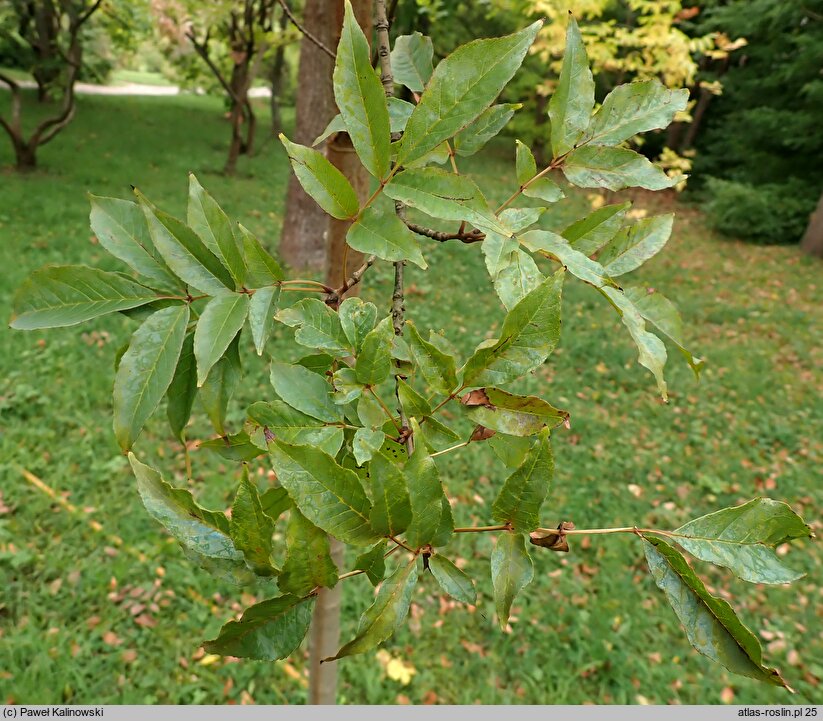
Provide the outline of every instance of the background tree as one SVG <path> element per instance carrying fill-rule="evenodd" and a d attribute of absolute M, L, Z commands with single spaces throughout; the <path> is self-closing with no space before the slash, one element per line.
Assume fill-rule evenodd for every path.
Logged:
<path fill-rule="evenodd" d="M 101 6 L 103 0 L 39 0 L 34 3 L 14 3 L 0 18 L 16 20 L 21 34 L 36 52 L 29 53 L 30 63 L 29 69 L 37 80 L 39 97 L 45 98 L 50 90 L 59 86 L 61 101 L 54 113 L 40 121 L 28 135 L 23 116 L 24 95 L 20 84 L 7 73 L 0 72 L 0 81 L 6 84 L 11 92 L 11 105 L 8 117 L 0 116 L 0 126 L 4 129 L 13 145 L 17 170 L 31 170 L 37 166 L 37 149 L 50 141 L 69 124 L 75 112 L 75 85 L 83 66 L 83 30 L 88 22 Z"/>
<path fill-rule="evenodd" d="M 305 32 L 301 44 L 298 71 L 296 113 L 294 138 L 299 144 L 310 145 L 321 134 L 336 112 L 331 78 L 334 64 L 333 54 L 329 55 L 329 48 L 334 48 L 339 34 L 341 0 L 305 0 L 300 23 Z M 294 268 L 322 270 L 326 267 L 328 256 L 328 217 L 308 196 L 293 175 L 288 184 L 285 214 L 279 249 L 280 256 L 286 264 Z"/>
<path fill-rule="evenodd" d="M 230 2 L 228 7 L 210 7 L 209 11 L 216 14 L 203 20 L 203 31 L 193 23 L 187 35 L 197 53 L 204 61 L 227 94 L 232 135 L 224 171 L 228 176 L 235 173 L 239 156 L 253 153 L 256 130 L 256 117 L 249 98 L 249 91 L 266 48 L 265 34 L 272 32 L 275 0 L 244 0 L 240 2 Z M 213 31 L 218 33 L 227 46 L 231 67 L 228 77 L 211 56 L 209 45 Z M 199 40 L 198 32 L 205 32 Z"/>
<path fill-rule="evenodd" d="M 757 242 L 796 243 L 809 227 L 809 219 L 823 191 L 823 136 L 820 132 L 820 119 L 823 115 L 823 78 L 820 71 L 823 54 L 823 1 L 789 0 L 783 2 L 734 0 L 730 2 L 704 2 L 705 10 L 700 16 L 702 32 L 712 32 L 720 28 L 747 38 L 749 44 L 735 51 L 722 78 L 724 92 L 713 100 L 696 143 L 693 186 L 708 201 L 707 208 L 716 227 L 725 233 Z M 710 69 L 706 79 L 714 80 Z"/>

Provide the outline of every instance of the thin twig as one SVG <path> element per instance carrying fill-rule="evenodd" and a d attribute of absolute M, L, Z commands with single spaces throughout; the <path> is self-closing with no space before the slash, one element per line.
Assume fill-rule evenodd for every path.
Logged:
<path fill-rule="evenodd" d="M 381 71 L 381 79 L 386 97 L 390 99 L 394 94 L 394 84 L 391 60 L 389 32 L 389 23 L 385 0 L 376 0 L 375 6 L 376 20 L 375 24 L 377 35 L 378 49 Z M 395 261 L 394 266 L 395 274 L 391 315 L 395 335 L 401 337 L 403 333 L 405 308 L 404 301 L 404 261 Z M 405 446 L 409 457 L 414 453 L 414 440 L 412 435 L 409 431 L 409 422 L 399 400 L 399 376 L 395 375 L 395 394 L 398 399 L 398 407 L 402 429 L 400 433 L 405 442 Z M 403 203 L 395 202 L 395 212 L 401 220 L 405 221 Z M 396 165 L 389 177 L 400 167 Z M 381 184 L 382 189 L 388 179 Z"/>
<path fill-rule="evenodd" d="M 297 19 L 285 0 L 278 0 L 284 12 L 291 22 L 297 29 L 303 35 L 321 50 L 334 60 L 337 55 L 329 48 L 317 37 L 305 28 Z"/>

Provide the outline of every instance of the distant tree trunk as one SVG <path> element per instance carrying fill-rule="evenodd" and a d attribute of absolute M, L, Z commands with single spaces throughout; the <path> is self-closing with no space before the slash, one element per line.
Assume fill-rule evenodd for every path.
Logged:
<path fill-rule="evenodd" d="M 686 150 L 692 147 L 696 139 L 706 112 L 714 94 L 701 85 L 699 92 L 698 100 L 692 112 L 692 120 L 687 129 L 681 145 L 681 150 Z"/>
<path fill-rule="evenodd" d="M 285 43 L 280 43 L 276 50 L 270 74 L 271 93 L 270 97 L 271 119 L 271 132 L 273 136 L 279 135 L 283 130 L 281 106 L 283 87 L 286 74 Z M 284 11 L 280 14 L 279 27 L 281 35 L 285 32 L 288 24 L 288 18 Z"/>
<path fill-rule="evenodd" d="M 67 49 L 59 51 L 64 64 L 61 70 L 62 100 L 55 114 L 42 120 L 26 139 L 22 118 L 23 101 L 20 84 L 0 70 L 0 81 L 8 86 L 11 94 L 10 107 L 8 118 L 0 114 L 0 126 L 8 135 L 14 149 L 17 171 L 29 171 L 37 166 L 36 155 L 38 148 L 49 142 L 69 124 L 73 117 L 76 109 L 76 102 L 74 88 L 82 63 L 82 47 L 80 35 L 82 27 L 99 8 L 103 0 L 95 0 L 89 4 L 83 3 L 65 6 L 65 17 L 61 17 L 60 31 L 65 33 L 67 40 Z"/>
<path fill-rule="evenodd" d="M 346 234 L 350 226 L 349 221 L 330 218 L 327 247 L 327 263 L 326 284 L 337 289 L 363 261 L 364 255 L 347 247 L 345 240 Z M 370 192 L 370 177 L 357 156 L 348 134 L 340 133 L 331 139 L 327 146 L 327 157 L 350 181 L 362 203 L 368 199 Z"/>
<path fill-rule="evenodd" d="M 13 146 L 15 157 L 15 164 L 17 171 L 26 172 L 34 170 L 37 166 L 36 153 L 36 149 L 29 144 L 21 140 L 13 140 Z"/>
<path fill-rule="evenodd" d="M 284 221 L 279 250 L 282 260 L 292 268 L 322 270 L 326 264 L 328 217 L 303 190 L 293 174 L 289 180 Z M 333 59 L 309 40 L 302 37 L 297 83 L 298 87 L 294 141 L 304 145 L 310 145 L 336 113 L 332 83 Z M 341 0 L 306 0 L 302 21 L 304 27 L 328 47 L 335 47 L 338 31 L 336 8 L 343 5 Z"/>
<path fill-rule="evenodd" d="M 247 120 L 246 116 L 249 60 L 248 55 L 244 54 L 241 60 L 239 57 L 240 53 L 235 53 L 235 59 L 229 84 L 231 91 L 231 100 L 230 121 L 232 132 L 232 136 L 227 159 L 224 169 L 224 174 L 231 175 L 235 173 L 239 155 L 248 153 L 248 145 L 243 134 L 243 127 L 244 121 L 251 122 L 252 114 Z"/>
<path fill-rule="evenodd" d="M 802 250 L 811 255 L 823 258 L 823 195 L 822 193 L 816 209 L 812 214 L 809 223 L 800 244 Z"/>

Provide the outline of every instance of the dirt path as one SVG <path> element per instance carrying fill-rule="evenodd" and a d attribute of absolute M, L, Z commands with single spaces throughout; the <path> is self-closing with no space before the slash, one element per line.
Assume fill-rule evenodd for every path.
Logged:
<path fill-rule="evenodd" d="M 135 83 L 126 83 L 115 85 L 102 85 L 79 82 L 75 84 L 75 92 L 79 94 L 117 96 L 171 96 L 180 94 L 181 90 L 178 86 L 172 85 L 166 86 Z M 270 89 L 265 87 L 256 87 L 249 90 L 249 96 L 254 98 L 269 97 L 271 93 Z M 19 81 L 19 86 L 27 88 L 33 88 L 37 85 L 32 81 Z"/>

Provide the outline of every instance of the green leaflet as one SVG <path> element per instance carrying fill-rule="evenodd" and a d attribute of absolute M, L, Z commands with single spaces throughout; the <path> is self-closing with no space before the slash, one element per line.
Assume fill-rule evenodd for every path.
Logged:
<path fill-rule="evenodd" d="M 774 551 L 775 546 L 799 538 L 813 536 L 811 530 L 796 513 L 785 503 L 766 498 L 757 498 L 742 505 L 717 511 L 691 521 L 674 531 L 672 539 L 688 552 L 704 561 L 729 568 L 739 577 L 749 582 L 775 584 L 790 583 L 804 576 L 784 565 Z"/>
<path fill-rule="evenodd" d="M 352 442 L 352 452 L 358 466 L 362 466 L 371 459 L 374 454 L 381 448 L 385 439 L 385 435 L 383 431 L 379 429 L 365 428 L 360 427 L 355 433 Z"/>
<path fill-rule="evenodd" d="M 609 241 L 618 231 L 622 226 L 624 217 L 631 203 L 628 201 L 623 203 L 604 206 L 594 211 L 588 216 L 569 225 L 561 234 L 574 249 L 586 255 L 593 254 Z"/>
<path fill-rule="evenodd" d="M 372 393 L 363 393 L 358 400 L 356 408 L 357 418 L 363 426 L 374 429 L 382 428 L 387 419 L 385 412 L 377 401 Z"/>
<path fill-rule="evenodd" d="M 293 503 L 285 488 L 279 486 L 268 488 L 260 497 L 262 509 L 273 521 L 277 521 L 281 514 L 293 507 Z"/>
<path fill-rule="evenodd" d="M 157 292 L 138 284 L 122 275 L 84 266 L 49 266 L 33 272 L 15 293 L 13 304 L 13 316 L 9 324 L 13 329 L 24 330 L 71 326 L 105 314 L 145 305 L 157 299 Z"/>
<path fill-rule="evenodd" d="M 324 353 L 315 353 L 301 357 L 296 363 L 321 376 L 326 376 L 335 360 L 331 355 Z"/>
<path fill-rule="evenodd" d="M 236 548 L 243 554 L 248 565 L 259 575 L 268 576 L 276 573 L 271 561 L 274 520 L 264 513 L 257 487 L 249 478 L 248 469 L 244 466 L 243 475 L 234 500 L 229 525 L 230 536 Z"/>
<path fill-rule="evenodd" d="M 423 439 L 431 452 L 435 452 L 449 447 L 457 443 L 461 440 L 460 436 L 453 430 L 439 421 L 432 417 L 427 417 L 425 422 L 421 427 Z"/>
<path fill-rule="evenodd" d="M 493 102 L 520 66 L 542 23 L 537 22 L 518 32 L 501 38 L 476 40 L 462 46 L 438 64 L 406 126 L 405 133 L 397 148 L 397 165 L 406 165 L 421 157 L 470 124 Z"/>
<path fill-rule="evenodd" d="M 515 254 L 518 248 L 517 240 L 513 237 L 508 237 L 495 233 L 487 233 L 481 244 L 481 249 L 490 278 L 495 281 L 501 272 L 513 263 Z M 501 301 L 505 303 L 498 289 Z"/>
<path fill-rule="evenodd" d="M 611 277 L 615 277 L 633 271 L 655 255 L 664 247 L 670 237 L 673 226 L 674 214 L 666 214 L 643 219 L 632 225 L 624 227 L 609 241 L 604 245 L 597 259 Z"/>
<path fill-rule="evenodd" d="M 412 518 L 412 512 L 406 478 L 402 470 L 382 452 L 374 454 L 369 465 L 367 476 L 371 485 L 372 508 L 370 515 L 370 523 L 375 532 L 382 536 L 397 536 L 407 529 Z"/>
<path fill-rule="evenodd" d="M 523 188 L 523 194 L 528 197 L 539 199 L 549 203 L 553 203 L 565 197 L 563 191 L 556 183 L 546 176 L 533 180 L 537 174 L 536 160 L 528 147 L 517 139 L 516 144 L 516 173 L 518 182 Z"/>
<path fill-rule="evenodd" d="M 540 230 L 531 230 L 522 234 L 519 239 L 522 244 L 532 252 L 536 252 L 553 259 L 560 263 L 577 278 L 598 288 L 611 283 L 605 270 L 599 261 L 592 260 L 584 254 L 571 246 L 565 238 L 550 231 Z"/>
<path fill-rule="evenodd" d="M 553 475 L 554 465 L 549 433 L 549 429 L 544 429 L 538 435 L 522 463 L 506 480 L 492 507 L 492 516 L 498 523 L 511 523 L 515 531 L 529 532 L 540 526 L 539 510 L 548 493 Z"/>
<path fill-rule="evenodd" d="M 396 630 L 408 614 L 412 594 L 418 578 L 417 557 L 398 567 L 381 585 L 374 602 L 362 615 L 355 638 L 341 648 L 335 656 L 324 660 L 328 661 L 369 651 L 390 637 Z"/>
<path fill-rule="evenodd" d="M 416 549 L 433 542 L 440 526 L 442 511 L 442 503 L 446 498 L 437 467 L 422 443 L 417 443 L 414 452 L 405 465 L 404 472 L 407 482 L 412 515 L 411 522 L 406 531 L 406 543 Z M 414 437 L 420 438 L 420 425 L 412 418 L 411 425 Z"/>
<path fill-rule="evenodd" d="M 361 350 L 357 357 L 355 369 L 357 381 L 366 385 L 378 385 L 389 377 L 392 365 L 391 353 L 394 336 L 391 316 L 385 318 L 371 331 L 364 338 Z"/>
<path fill-rule="evenodd" d="M 366 335 L 374 328 L 377 317 L 377 307 L 372 303 L 363 301 L 360 297 L 354 296 L 345 299 L 340 305 L 338 311 L 339 320 L 345 334 L 351 346 L 355 350 L 355 354 L 359 353 Z"/>
<path fill-rule="evenodd" d="M 239 343 L 240 333 L 230 345 L 226 353 L 211 370 L 208 377 L 198 393 L 201 402 L 216 432 L 222 436 L 226 436 L 225 419 L 228 403 L 239 383 L 242 375 L 242 370 L 239 354 Z"/>
<path fill-rule="evenodd" d="M 357 381 L 354 369 L 347 367 L 343 367 L 334 372 L 332 379 L 332 384 L 334 388 L 333 399 L 334 403 L 338 405 L 345 405 L 355 400 L 360 397 L 364 389 L 364 385 Z"/>
<path fill-rule="evenodd" d="M 516 175 L 518 183 L 523 186 L 537 174 L 537 170 L 536 161 L 530 148 L 518 139 L 516 142 Z"/>
<path fill-rule="evenodd" d="M 624 294 L 644 319 L 650 322 L 674 342 L 685 358 L 697 378 L 705 364 L 704 360 L 696 357 L 684 347 L 683 338 L 682 320 L 677 309 L 671 301 L 659 292 L 638 287 L 625 287 Z"/>
<path fill-rule="evenodd" d="M 246 609 L 239 621 L 231 621 L 224 625 L 216 639 L 204 642 L 203 647 L 207 652 L 228 656 L 272 661 L 285 658 L 298 648 L 308 630 L 316 597 L 300 598 L 295 596 L 283 595 L 254 605 Z"/>
<path fill-rule="evenodd" d="M 405 326 L 408 330 L 408 344 L 414 363 L 427 383 L 433 391 L 447 395 L 456 390 L 458 386 L 455 368 L 455 359 L 432 344 L 422 339 L 415 325 L 410 321 L 406 321 Z"/>
<path fill-rule="evenodd" d="M 730 605 L 725 601 L 711 595 L 678 551 L 660 539 L 643 535 L 645 552 L 650 571 L 658 587 L 663 590 L 669 602 L 682 624 L 690 642 L 696 650 L 734 673 L 781 686 L 788 686 L 776 670 L 763 666 L 761 648 L 755 635 L 738 619 Z"/>
<path fill-rule="evenodd" d="M 161 523 L 172 536 L 183 546 L 200 555 L 234 562 L 243 563 L 243 556 L 235 547 L 229 534 L 229 521 L 223 513 L 210 511 L 202 508 L 196 503 L 190 491 L 173 487 L 165 481 L 157 471 L 137 460 L 133 453 L 129 453 L 129 460 L 137 481 L 137 488 L 146 509 L 151 516 Z"/>
<path fill-rule="evenodd" d="M 324 155 L 310 148 L 290 142 L 281 132 L 279 137 L 287 152 L 294 172 L 302 187 L 327 214 L 339 219 L 352 219 L 359 213 L 359 203 L 356 193 L 344 175 L 328 161 Z"/>
<path fill-rule="evenodd" d="M 128 349 L 122 357 L 116 373 L 113 394 L 113 423 L 115 435 L 122 450 L 129 450 L 171 384 L 180 357 L 189 317 L 189 305 L 183 304 L 162 309 L 153 314 L 134 332 Z"/>
<path fill-rule="evenodd" d="M 427 399 L 420 394 L 404 380 L 397 378 L 397 392 L 399 400 L 405 412 L 408 417 L 415 417 L 419 419 L 431 415 L 433 409 Z"/>
<path fill-rule="evenodd" d="M 500 213 L 500 219 L 514 234 L 524 230 L 538 221 L 547 209 L 544 207 L 532 207 L 528 208 L 507 208 Z"/>
<path fill-rule="evenodd" d="M 534 573 L 532 560 L 526 548 L 524 534 L 513 532 L 507 532 L 499 534 L 491 556 L 491 572 L 496 609 L 500 626 L 504 629 L 508 623 L 512 604 L 515 597 L 522 589 L 532 581 Z"/>
<path fill-rule="evenodd" d="M 391 64 L 395 82 L 406 87 L 416 93 L 422 93 L 433 72 L 433 46 L 431 38 L 415 31 L 412 35 L 401 35 L 396 38 L 394 46 L 391 52 Z"/>
<path fill-rule="evenodd" d="M 352 347 L 342 327 L 340 316 L 327 305 L 317 298 L 304 298 L 292 306 L 279 310 L 275 316 L 276 320 L 290 327 L 296 328 L 295 339 L 299 344 L 309 348 L 321 350 L 337 357 L 346 357 L 351 355 Z"/>
<path fill-rule="evenodd" d="M 549 115 L 551 122 L 551 144 L 554 158 L 561 156 L 571 151 L 582 137 L 589 124 L 590 118 L 594 105 L 594 83 L 585 48 L 576 20 L 570 16 L 567 30 L 565 51 L 559 81 L 549 104 Z"/>
<path fill-rule="evenodd" d="M 676 113 L 685 110 L 689 96 L 688 88 L 670 90 L 655 78 L 650 80 L 629 83 L 617 86 L 607 95 L 600 109 L 592 118 L 585 136 L 586 142 L 591 145 L 616 145 L 636 135 L 650 130 L 666 128 L 672 121 Z"/>
<path fill-rule="evenodd" d="M 184 282 L 207 295 L 218 295 L 236 287 L 233 278 L 213 253 L 207 248 L 194 231 L 177 219 L 161 211 L 154 209 L 142 195 L 137 195 L 147 221 L 149 232 L 154 245 L 171 271 Z"/>
<path fill-rule="evenodd" d="M 246 285 L 250 288 L 260 288 L 276 283 L 284 278 L 283 271 L 277 262 L 263 247 L 259 240 L 246 228 L 242 224 L 238 224 L 237 231 L 242 243 L 246 266 Z"/>
<path fill-rule="evenodd" d="M 259 427 L 265 427 L 277 439 L 291 444 L 313 446 L 332 456 L 336 455 L 343 442 L 343 429 L 335 426 L 325 426 L 322 422 L 295 409 L 283 401 L 254 402 L 246 411 L 251 423 Z"/>
<path fill-rule="evenodd" d="M 373 586 L 377 586 L 385 577 L 385 561 L 384 557 L 385 541 L 381 540 L 372 548 L 357 556 L 355 560 L 354 569 L 364 571 L 367 577 Z"/>
<path fill-rule="evenodd" d="M 224 293 L 209 300 L 197 324 L 194 335 L 194 352 L 197 363 L 197 377 L 198 387 L 202 387 L 211 369 L 223 356 L 231 343 L 244 325 L 249 309 L 249 298 L 248 294 Z"/>
<path fill-rule="evenodd" d="M 498 432 L 498 433 L 487 441 L 492 450 L 507 468 L 515 468 L 519 466 L 524 462 L 527 455 L 531 449 L 533 441 L 530 437 L 522 437 L 505 435 Z"/>
<path fill-rule="evenodd" d="M 532 370 L 545 361 L 558 342 L 560 330 L 560 303 L 564 271 L 561 269 L 524 297 L 505 317 L 499 340 L 482 343 L 466 363 L 463 369 L 463 386 L 501 385 L 517 378 Z"/>
<path fill-rule="evenodd" d="M 387 213 L 374 206 L 369 206 L 347 232 L 346 241 L 351 248 L 366 254 L 372 254 L 384 260 L 393 262 L 408 260 L 425 270 L 428 266 L 420 250 L 419 243 L 414 233 L 393 213 Z"/>
<path fill-rule="evenodd" d="M 286 534 L 286 559 L 278 579 L 278 588 L 284 593 L 304 596 L 317 587 L 333 588 L 338 580 L 338 570 L 330 554 L 330 544 L 327 534 L 307 520 L 297 509 L 291 509 Z"/>
<path fill-rule="evenodd" d="M 468 414 L 473 422 L 505 434 L 517 436 L 527 436 L 537 434 L 545 427 L 553 428 L 567 421 L 570 413 L 558 409 L 542 399 L 534 396 L 522 396 L 513 394 L 494 388 L 482 388 L 469 393 L 463 400 L 462 405 L 467 408 Z"/>
<path fill-rule="evenodd" d="M 388 109 L 389 117 L 390 130 L 392 134 L 403 132 L 406 124 L 415 106 L 413 104 L 395 97 L 388 97 L 386 100 Z M 341 132 L 347 132 L 346 124 L 339 112 L 329 123 L 321 135 L 313 141 L 312 146 L 315 147 L 332 135 Z"/>
<path fill-rule="evenodd" d="M 335 405 L 331 397 L 331 386 L 319 375 L 299 365 L 295 365 L 274 361 L 271 365 L 270 378 L 272 385 L 279 396 L 289 405 L 299 411 L 319 420 L 331 423 L 340 422 L 343 417 L 339 407 Z"/>
<path fill-rule="evenodd" d="M 228 460 L 239 462 L 245 462 L 250 461 L 264 454 L 266 450 L 253 442 L 250 435 L 244 430 L 236 434 L 220 437 L 199 443 L 198 448 L 205 448 Z"/>
<path fill-rule="evenodd" d="M 372 66 L 369 44 L 356 19 L 350 1 L 346 0 L 344 17 L 333 76 L 334 96 L 352 143 L 364 167 L 375 177 L 382 180 L 387 174 L 390 163 L 390 135 L 389 118 L 384 89 Z"/>
<path fill-rule="evenodd" d="M 397 174 L 385 187 L 384 192 L 388 197 L 420 210 L 427 215 L 443 220 L 466 221 L 484 231 L 496 232 L 508 237 L 512 234 L 495 216 L 476 184 L 468 178 L 437 168 L 409 168 Z"/>
<path fill-rule="evenodd" d="M 497 135 L 509 121 L 517 110 L 521 108 L 523 104 L 500 104 L 491 106 L 478 116 L 476 120 L 457 134 L 454 140 L 454 151 L 461 156 L 470 156 L 481 150 L 487 142 Z"/>
<path fill-rule="evenodd" d="M 431 542 L 432 547 L 441 547 L 447 545 L 454 534 L 454 521 L 453 516 L 448 498 L 444 494 L 441 501 L 441 506 L 440 519 L 438 525 Z"/>
<path fill-rule="evenodd" d="M 249 302 L 248 315 L 248 321 L 257 354 L 261 356 L 272 330 L 274 313 L 278 307 L 280 295 L 280 286 L 274 285 L 257 289 Z"/>
<path fill-rule="evenodd" d="M 378 537 L 369 524 L 370 505 L 357 474 L 339 465 L 332 457 L 313 447 L 287 444 L 276 440 L 269 444 L 270 459 L 279 481 L 288 491 L 298 509 L 314 524 L 345 543 L 353 545 L 372 545 Z"/>
<path fill-rule="evenodd" d="M 655 335 L 646 330 L 644 319 L 629 298 L 620 289 L 609 287 L 603 287 L 598 290 L 606 296 L 621 317 L 623 323 L 629 332 L 638 349 L 638 362 L 652 372 L 656 379 L 658 388 L 663 399 L 667 400 L 667 386 L 663 373 L 667 357 L 666 348 L 662 341 Z"/>
<path fill-rule="evenodd" d="M 446 557 L 438 553 L 433 555 L 429 560 L 429 566 L 434 577 L 443 590 L 458 601 L 472 605 L 476 604 L 476 590 L 472 579 L 459 569 Z"/>
<path fill-rule="evenodd" d="M 231 275 L 238 290 L 245 284 L 246 267 L 242 249 L 236 237 L 231 223 L 225 213 L 216 202 L 199 183 L 194 174 L 189 174 L 189 199 L 187 211 L 187 224 L 200 238 L 209 250 L 216 256 Z"/>
<path fill-rule="evenodd" d="M 545 277 L 540 271 L 531 256 L 516 247 L 508 258 L 508 262 L 503 264 L 493 281 L 495 290 L 505 308 L 509 311 L 527 295 L 544 281 Z"/>
<path fill-rule="evenodd" d="M 112 255 L 125 263 L 139 274 L 143 275 L 155 282 L 165 289 L 179 290 L 182 284 L 168 268 L 152 246 L 144 214 L 137 203 L 119 199 L 94 196 L 90 194 L 91 209 L 90 214 L 90 226 L 102 246 Z"/>
<path fill-rule="evenodd" d="M 167 401 L 167 416 L 172 433 L 179 441 L 183 442 L 183 432 L 190 418 L 194 399 L 197 393 L 196 372 L 196 364 L 193 351 L 193 333 L 188 333 L 185 337 L 172 381 L 166 393 Z"/>
<path fill-rule="evenodd" d="M 641 154 L 626 148 L 599 146 L 584 146 L 570 152 L 562 166 L 563 172 L 569 182 L 581 188 L 606 188 L 613 191 L 618 191 L 628 187 L 639 187 L 651 190 L 660 190 L 672 187 L 683 180 L 683 176 L 671 177 Z"/>

